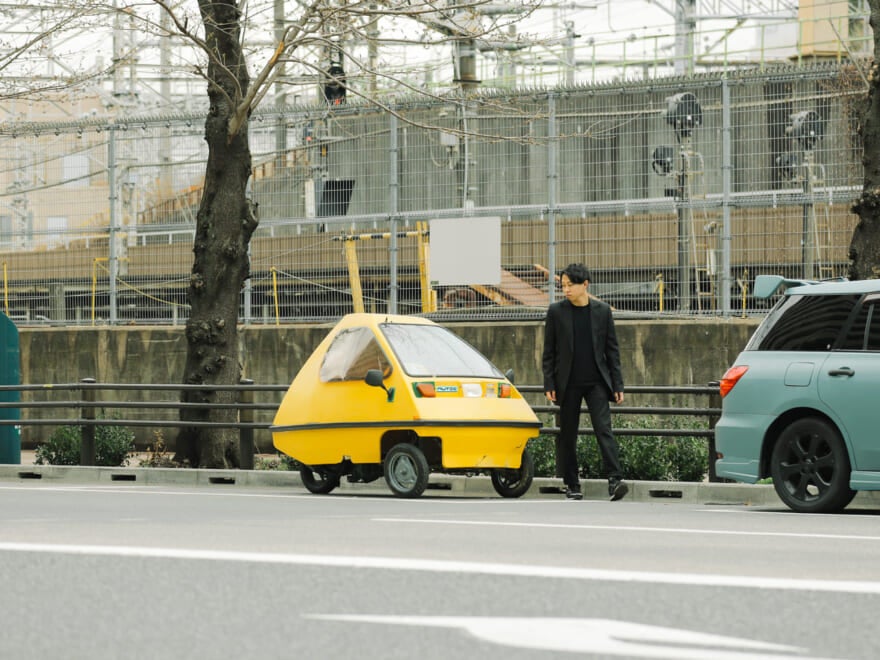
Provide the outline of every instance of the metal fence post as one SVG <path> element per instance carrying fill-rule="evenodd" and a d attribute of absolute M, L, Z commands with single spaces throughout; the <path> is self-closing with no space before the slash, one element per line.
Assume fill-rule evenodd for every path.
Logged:
<path fill-rule="evenodd" d="M 709 427 L 713 432 L 709 439 L 708 446 L 708 482 L 721 482 L 726 480 L 718 478 L 715 467 L 716 453 L 716 448 L 714 431 L 720 416 L 711 414 L 708 418 Z M 720 392 L 717 391 L 709 395 L 709 408 L 721 408 L 722 404 Z"/>
<path fill-rule="evenodd" d="M 84 424 L 81 428 L 81 447 L 80 464 L 84 466 L 95 466 L 96 462 L 95 427 L 93 424 Z M 96 417 L 96 412 L 94 407 L 90 405 L 82 405 L 80 417 L 84 421 L 93 421 Z M 84 404 L 94 403 L 95 399 L 95 389 L 84 387 L 81 391 L 81 398 Z M 84 384 L 93 384 L 97 382 L 94 378 L 84 378 L 79 381 Z"/>
<path fill-rule="evenodd" d="M 733 160 L 731 141 L 732 137 L 731 110 L 731 95 L 728 81 L 725 77 L 722 81 L 722 161 L 721 165 L 722 173 L 722 223 L 721 246 L 721 279 L 720 286 L 721 298 L 719 306 L 723 317 L 728 317 L 732 314 L 731 297 L 733 282 L 731 267 L 732 252 L 731 211 Z"/>
<path fill-rule="evenodd" d="M 396 114 L 391 113 L 389 120 L 389 196 L 388 204 L 390 241 L 389 250 L 389 287 L 388 312 L 394 314 L 398 313 L 398 298 L 399 294 L 398 271 L 399 250 L 397 237 L 400 188 L 400 181 L 398 168 L 400 155 L 399 150 L 398 122 Z"/>
<path fill-rule="evenodd" d="M 246 470 L 254 470 L 254 455 L 255 451 L 254 438 L 254 430 L 251 426 L 247 428 L 243 427 L 239 429 L 240 443 L 240 468 Z M 246 387 L 238 391 L 238 400 L 239 404 L 250 406 L 254 403 L 254 390 Z M 254 419 L 254 412 L 252 408 L 239 408 L 239 421 L 242 423 L 253 423 Z M 254 380 L 241 378 L 239 384 L 245 386 L 253 386 Z"/>
<path fill-rule="evenodd" d="M 556 298 L 556 286 L 555 275 L 557 271 L 556 230 L 557 197 L 558 185 L 558 141 L 556 118 L 556 97 L 551 91 L 548 96 L 547 135 L 548 139 L 547 148 L 547 200 L 548 204 L 547 217 L 548 225 L 547 242 L 548 277 L 547 290 L 549 303 L 553 303 Z"/>

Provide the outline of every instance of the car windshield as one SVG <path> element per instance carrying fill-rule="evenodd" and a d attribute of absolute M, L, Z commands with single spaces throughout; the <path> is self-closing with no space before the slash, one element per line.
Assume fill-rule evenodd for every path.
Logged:
<path fill-rule="evenodd" d="M 503 378 L 503 374 L 484 356 L 469 344 L 445 328 L 434 325 L 398 324 L 385 323 L 380 326 L 382 331 L 407 375 L 423 377 L 456 376 L 486 378 Z"/>

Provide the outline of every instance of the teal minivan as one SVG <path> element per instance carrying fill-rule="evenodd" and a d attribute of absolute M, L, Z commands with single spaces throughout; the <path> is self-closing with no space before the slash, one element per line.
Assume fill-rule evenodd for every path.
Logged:
<path fill-rule="evenodd" d="M 795 512 L 836 512 L 847 506 L 859 490 L 880 490 L 880 280 L 814 282 L 759 275 L 755 281 L 754 296 L 765 299 L 784 292 L 720 382 L 722 414 L 716 428 L 716 475 L 750 484 L 770 476 L 781 500 Z"/>

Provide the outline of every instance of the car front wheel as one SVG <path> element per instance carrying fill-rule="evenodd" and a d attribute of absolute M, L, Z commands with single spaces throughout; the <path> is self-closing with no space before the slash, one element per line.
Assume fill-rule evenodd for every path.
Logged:
<path fill-rule="evenodd" d="M 851 469 L 848 454 L 842 438 L 836 428 L 823 419 L 811 417 L 797 420 L 784 429 L 778 438 L 772 452 L 770 470 L 775 490 L 784 503 L 795 512 L 816 513 L 833 512 L 841 510 L 854 498 L 855 492 L 849 488 L 850 473 Z"/>
<path fill-rule="evenodd" d="M 301 481 L 306 489 L 313 494 L 328 494 L 340 485 L 340 479 L 339 475 L 325 468 L 319 469 L 312 469 L 311 467 L 303 465 L 300 470 Z"/>
<path fill-rule="evenodd" d="M 386 482 L 394 494 L 401 497 L 412 498 L 419 497 L 427 487 L 430 469 L 424 453 L 417 447 L 411 444 L 401 443 L 392 447 L 385 458 L 384 465 L 384 474 Z"/>
<path fill-rule="evenodd" d="M 491 481 L 494 488 L 499 495 L 509 498 L 518 498 L 525 494 L 529 489 L 532 483 L 534 475 L 534 462 L 530 452 L 526 448 L 523 452 L 521 466 L 517 469 L 494 469 L 491 473 Z"/>

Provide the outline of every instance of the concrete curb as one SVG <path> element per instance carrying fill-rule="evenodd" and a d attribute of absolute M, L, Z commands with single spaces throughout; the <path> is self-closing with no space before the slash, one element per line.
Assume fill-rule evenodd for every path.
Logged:
<path fill-rule="evenodd" d="M 0 465 L 0 482 L 38 480 L 53 483 L 119 485 L 125 484 L 152 485 L 298 488 L 303 488 L 298 472 L 267 470 L 226 470 L 125 467 L 99 467 L 32 465 Z M 627 481 L 631 489 L 625 501 L 697 504 L 782 506 L 772 486 L 729 483 L 701 483 L 646 481 Z M 426 495 L 433 495 L 497 497 L 489 477 L 432 474 Z M 551 478 L 536 478 L 525 498 L 558 499 L 563 497 L 561 480 Z M 343 480 L 336 492 L 351 494 L 364 493 L 391 494 L 383 479 L 367 484 L 353 484 Z M 602 480 L 585 480 L 582 484 L 585 500 L 607 500 L 607 483 Z"/>

